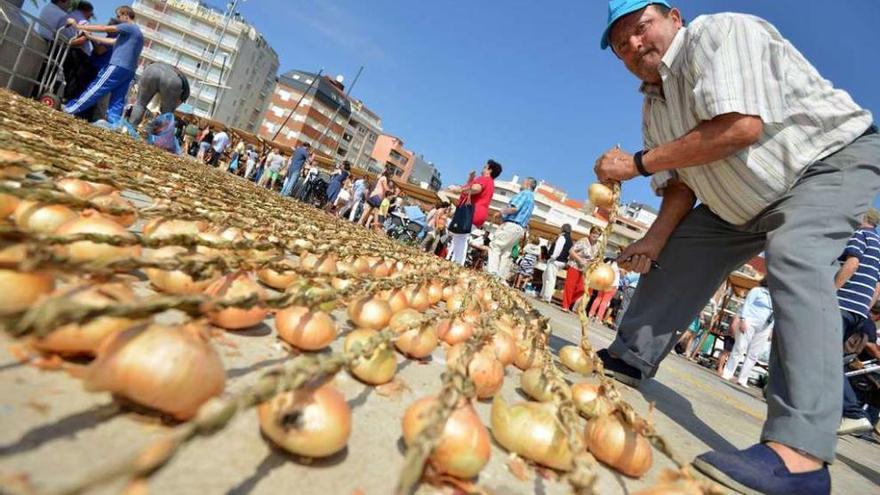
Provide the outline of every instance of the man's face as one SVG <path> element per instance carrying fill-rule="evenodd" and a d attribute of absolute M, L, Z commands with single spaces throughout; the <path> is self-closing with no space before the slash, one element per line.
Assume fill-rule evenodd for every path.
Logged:
<path fill-rule="evenodd" d="M 117 11 L 115 14 L 116 14 L 116 18 L 121 22 L 129 22 L 131 19 L 125 14 Z"/>
<path fill-rule="evenodd" d="M 682 25 L 681 17 L 678 9 L 671 9 L 665 17 L 655 6 L 650 6 L 630 14 L 617 21 L 612 30 L 609 37 L 610 45 L 615 53 L 624 63 L 627 68 L 642 81 L 653 84 L 659 84 L 661 80 L 659 72 L 659 66 L 675 35 Z"/>
<path fill-rule="evenodd" d="M 596 231 L 591 231 L 588 237 L 591 244 L 596 242 L 599 237 L 600 233 Z"/>

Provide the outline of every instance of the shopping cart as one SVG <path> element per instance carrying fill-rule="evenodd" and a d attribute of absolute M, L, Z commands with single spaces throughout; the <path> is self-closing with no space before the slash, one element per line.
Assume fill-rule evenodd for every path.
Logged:
<path fill-rule="evenodd" d="M 36 97 L 47 106 L 58 109 L 61 105 L 61 98 L 65 85 L 63 66 L 70 48 L 69 39 L 65 34 L 67 26 L 61 28 L 56 31 L 51 42 L 45 40 L 36 30 L 40 23 L 39 19 L 6 0 L 0 0 L 0 86 L 28 97 Z"/>

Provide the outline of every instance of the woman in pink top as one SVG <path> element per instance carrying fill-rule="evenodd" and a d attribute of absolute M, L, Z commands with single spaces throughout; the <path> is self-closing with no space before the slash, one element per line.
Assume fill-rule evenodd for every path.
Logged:
<path fill-rule="evenodd" d="M 391 174 L 390 170 L 386 169 L 380 175 L 375 186 L 367 198 L 364 205 L 364 210 L 358 222 L 362 226 L 371 227 L 368 223 L 373 217 L 372 212 L 380 206 L 387 193 L 391 179 Z"/>
<path fill-rule="evenodd" d="M 480 228 L 487 219 L 489 207 L 494 191 L 494 180 L 502 173 L 502 165 L 490 159 L 483 168 L 479 177 L 474 178 L 474 172 L 470 174 L 469 181 L 463 186 L 453 186 L 449 190 L 454 193 L 459 193 L 460 197 L 456 207 L 466 204 L 469 195 L 470 201 L 474 206 L 473 227 Z M 460 234 L 451 232 L 452 246 L 448 259 L 463 266 L 466 259 L 469 233 Z"/>

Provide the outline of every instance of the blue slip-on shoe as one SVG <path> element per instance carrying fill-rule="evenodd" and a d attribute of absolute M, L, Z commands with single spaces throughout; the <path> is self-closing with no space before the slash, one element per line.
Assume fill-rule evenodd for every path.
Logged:
<path fill-rule="evenodd" d="M 597 352 L 597 356 L 603 361 L 604 374 L 624 384 L 634 388 L 638 388 L 642 379 L 642 374 L 640 370 L 630 365 L 618 357 L 613 357 L 607 349 L 602 349 Z"/>
<path fill-rule="evenodd" d="M 694 467 L 715 481 L 741 493 L 748 495 L 828 495 L 831 491 L 831 481 L 828 467 L 824 466 L 818 470 L 802 473 L 792 473 L 787 469 L 782 460 L 771 448 L 763 444 L 757 444 L 747 449 L 728 453 L 713 451 L 698 456 L 693 463 Z"/>

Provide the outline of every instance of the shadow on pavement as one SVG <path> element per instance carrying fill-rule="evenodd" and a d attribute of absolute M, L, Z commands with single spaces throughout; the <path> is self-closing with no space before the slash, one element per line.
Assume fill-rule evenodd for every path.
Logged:
<path fill-rule="evenodd" d="M 876 486 L 880 486 L 880 473 L 838 452 L 836 458 L 855 472 L 866 479 L 872 482 Z"/>
<path fill-rule="evenodd" d="M 735 451 L 737 448 L 695 415 L 691 403 L 678 393 L 656 380 L 643 381 L 638 391 L 642 394 L 645 400 L 654 403 L 656 409 L 704 443 L 712 450 L 727 452 Z"/>
<path fill-rule="evenodd" d="M 0 445 L 0 457 L 26 452 L 37 448 L 43 444 L 64 437 L 72 437 L 81 431 L 93 428 L 100 424 L 105 422 L 120 414 L 121 410 L 116 401 L 93 407 L 86 410 L 71 414 L 56 421 L 38 426 L 28 431 L 16 442 L 5 445 Z"/>
<path fill-rule="evenodd" d="M 260 369 L 266 367 L 281 363 L 291 359 L 288 355 L 283 357 L 269 359 L 257 362 L 249 366 L 240 368 L 229 369 L 226 374 L 227 379 L 237 378 L 238 377 Z"/>
<path fill-rule="evenodd" d="M 261 462 L 257 467 L 252 475 L 242 481 L 237 485 L 228 491 L 226 495 L 245 495 L 251 493 L 261 479 L 267 476 L 270 472 L 286 463 L 287 459 L 283 455 L 277 454 L 274 448 Z"/>

